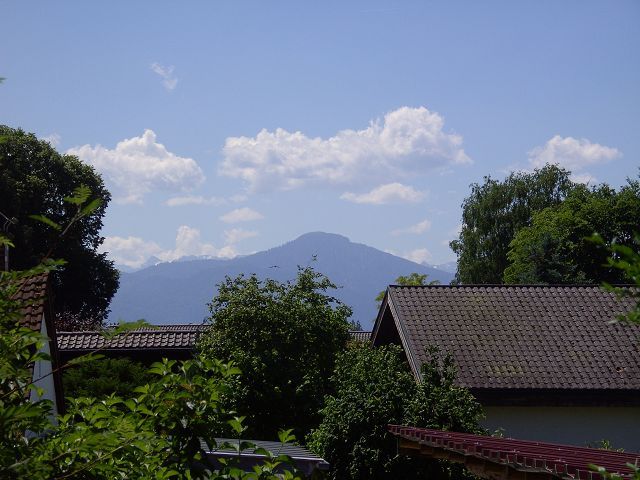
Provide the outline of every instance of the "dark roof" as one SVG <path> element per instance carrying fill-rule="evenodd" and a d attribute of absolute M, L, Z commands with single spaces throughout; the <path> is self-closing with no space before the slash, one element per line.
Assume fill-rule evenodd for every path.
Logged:
<path fill-rule="evenodd" d="M 29 328 L 34 331 L 39 332 L 41 331 L 43 316 L 45 309 L 45 303 L 47 292 L 47 281 L 48 277 L 47 273 L 43 273 L 37 275 L 19 280 L 24 283 L 18 287 L 17 291 L 11 298 L 17 301 L 21 304 L 21 310 L 22 316 L 19 321 L 21 326 Z"/>
<path fill-rule="evenodd" d="M 355 341 L 365 342 L 369 342 L 370 341 L 372 332 L 370 331 L 357 331 L 353 330 L 355 331 L 350 331 L 351 339 Z"/>
<path fill-rule="evenodd" d="M 198 335 L 206 329 L 207 325 L 197 325 L 188 324 L 184 325 L 159 325 L 154 328 L 147 327 L 136 329 L 119 335 L 108 340 L 100 331 L 58 332 L 58 347 L 61 352 L 94 350 L 100 348 L 111 350 L 123 350 L 176 349 L 192 349 L 195 345 Z"/>
<path fill-rule="evenodd" d="M 486 478 L 495 478 L 495 472 L 501 472 L 500 478 L 525 478 L 527 473 L 539 478 L 558 478 L 570 480 L 586 479 L 591 480 L 603 478 L 591 470 L 590 464 L 606 468 L 609 473 L 618 473 L 624 478 L 632 478 L 632 469 L 626 465 L 640 462 L 640 453 L 631 453 L 513 439 L 401 426 L 389 425 L 389 431 L 401 439 L 400 451 L 424 455 L 464 463 L 478 476 Z"/>
<path fill-rule="evenodd" d="M 605 389 L 640 390 L 640 326 L 623 323 L 611 323 L 619 314 L 630 311 L 636 304 L 631 298 L 621 299 L 597 286 L 476 286 L 390 286 L 377 319 L 373 334 L 374 344 L 379 344 L 380 322 L 394 322 L 414 373 L 419 376 L 420 367 L 427 359 L 425 348 L 433 344 L 443 351 L 452 353 L 458 370 L 458 381 L 465 387 L 483 389 Z"/>
<path fill-rule="evenodd" d="M 301 446 L 273 441 L 253 440 L 243 440 L 224 438 L 216 438 L 217 448 L 211 448 L 201 439 L 201 446 L 208 456 L 216 458 L 227 458 L 238 457 L 236 449 L 231 446 L 238 446 L 242 442 L 248 442 L 256 446 L 243 450 L 241 456 L 245 461 L 241 467 L 245 467 L 247 471 L 251 471 L 251 466 L 258 464 L 264 459 L 264 455 L 260 453 L 256 453 L 256 449 L 263 449 L 275 455 L 285 455 L 291 458 L 296 468 L 303 471 L 306 475 L 310 475 L 315 469 L 326 470 L 329 468 L 329 464 L 322 458 L 314 454 L 305 448 Z M 222 446 L 229 443 L 230 446 Z"/>

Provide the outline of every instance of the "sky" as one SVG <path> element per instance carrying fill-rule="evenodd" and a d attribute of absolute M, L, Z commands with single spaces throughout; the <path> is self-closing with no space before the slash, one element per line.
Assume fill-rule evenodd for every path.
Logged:
<path fill-rule="evenodd" d="M 448 244 L 460 229 L 462 203 L 472 183 L 554 163 L 572 170 L 575 181 L 621 186 L 627 177 L 637 177 L 640 157 L 640 7 L 639 1 L 356 1 L 199 1 L 179 2 L 159 1 L 113 2 L 0 0 L 3 14 L 0 65 L 0 123 L 31 132 L 53 144 L 61 152 L 76 155 L 99 171 L 113 196 L 104 220 L 104 248 L 118 264 L 136 268 L 152 256 L 168 261 L 192 254 L 229 258 L 270 248 L 312 231 L 332 232 L 415 261 L 438 264 L 456 259 Z"/>

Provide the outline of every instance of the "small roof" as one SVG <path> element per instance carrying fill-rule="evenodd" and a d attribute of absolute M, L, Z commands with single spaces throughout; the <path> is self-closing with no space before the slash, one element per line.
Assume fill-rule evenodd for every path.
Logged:
<path fill-rule="evenodd" d="M 47 292 L 48 273 L 41 273 L 21 280 L 23 283 L 12 298 L 21 303 L 21 308 L 22 316 L 19 321 L 21 326 L 29 328 L 34 331 L 40 332 L 41 330 Z"/>
<path fill-rule="evenodd" d="M 630 311 L 636 304 L 631 298 L 621 298 L 596 286 L 463 285 L 459 286 L 389 286 L 372 334 L 373 345 L 384 343 L 383 330 L 397 332 L 415 375 L 419 376 L 421 365 L 427 361 L 426 347 L 434 345 L 453 355 L 458 371 L 458 382 L 467 388 L 488 389 L 602 389 L 640 390 L 640 325 L 632 325 L 624 322 L 612 323 L 618 315 Z"/>
<path fill-rule="evenodd" d="M 115 350 L 132 350 L 175 349 L 193 349 L 199 335 L 208 327 L 205 325 L 182 324 L 184 325 L 160 325 L 153 327 L 145 327 L 129 331 L 110 339 L 106 338 L 100 331 L 57 332 L 58 348 L 62 352 L 93 350 L 100 348 Z"/>
<path fill-rule="evenodd" d="M 602 476 L 591 470 L 590 465 L 606 468 L 609 473 L 617 473 L 624 479 L 632 478 L 632 470 L 627 464 L 640 463 L 640 453 L 622 452 L 557 444 L 521 440 L 411 427 L 388 425 L 389 431 L 400 439 L 399 448 L 402 453 L 438 458 L 465 464 L 472 472 L 482 478 L 521 479 L 530 475 L 537 478 L 576 480 L 580 479 L 589 480 L 602 479 Z"/>
<path fill-rule="evenodd" d="M 275 455 L 285 455 L 290 457 L 296 468 L 304 472 L 307 476 L 312 474 L 314 470 L 328 470 L 329 465 L 324 459 L 301 446 L 288 443 L 284 443 L 273 441 L 255 440 L 243 439 L 243 440 L 224 438 L 215 438 L 218 448 L 211 448 L 201 439 L 201 446 L 208 456 L 215 458 L 240 458 L 244 460 L 240 465 L 250 470 L 253 465 L 260 464 L 264 458 L 264 454 L 256 453 L 256 449 L 263 449 Z M 238 445 L 242 442 L 249 442 L 256 447 L 246 449 L 242 451 L 240 457 L 235 449 L 228 446 L 223 447 L 224 444 L 233 445 Z"/>
<path fill-rule="evenodd" d="M 372 332 L 370 331 L 365 331 L 355 330 L 349 332 L 352 340 L 362 342 L 368 342 L 370 341 Z"/>

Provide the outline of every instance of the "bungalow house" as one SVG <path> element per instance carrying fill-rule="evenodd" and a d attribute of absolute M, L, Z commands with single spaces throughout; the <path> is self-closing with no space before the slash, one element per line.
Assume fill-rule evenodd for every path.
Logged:
<path fill-rule="evenodd" d="M 397 344 L 402 346 L 416 380 L 421 380 L 421 367 L 427 360 L 426 349 L 431 346 L 452 354 L 458 369 L 458 384 L 469 389 L 485 408 L 486 416 L 484 424 L 490 431 L 502 429 L 505 436 L 529 440 L 587 446 L 607 439 L 613 446 L 640 452 L 640 326 L 615 321 L 617 316 L 632 309 L 636 304 L 630 299 L 620 299 L 596 286 L 558 286 L 484 285 L 439 286 L 390 286 L 385 294 L 371 337 L 372 345 Z"/>
<path fill-rule="evenodd" d="M 40 333 L 50 340 L 43 346 L 42 351 L 50 356 L 51 360 L 39 360 L 33 366 L 33 379 L 37 387 L 41 387 L 44 392 L 41 398 L 36 391 L 32 390 L 30 396 L 33 401 L 43 398 L 53 401 L 53 414 L 61 413 L 64 408 L 64 398 L 62 389 L 61 372 L 56 368 L 60 365 L 58 355 L 53 310 L 49 300 L 51 297 L 48 283 L 49 277 L 46 272 L 26 279 L 25 283 L 18 290 L 14 297 L 22 306 L 21 317 L 19 321 L 20 325 Z"/>

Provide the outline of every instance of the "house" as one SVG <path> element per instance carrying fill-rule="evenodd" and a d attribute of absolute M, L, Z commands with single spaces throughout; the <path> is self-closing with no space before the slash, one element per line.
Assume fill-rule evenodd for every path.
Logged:
<path fill-rule="evenodd" d="M 198 338 L 208 327 L 207 325 L 187 324 L 155 325 L 137 329 L 109 338 L 99 331 L 60 331 L 57 335 L 60 357 L 63 364 L 74 358 L 99 350 L 100 354 L 110 357 L 126 357 L 146 364 L 150 364 L 163 358 L 182 360 L 192 358 Z M 351 331 L 351 338 L 355 341 L 369 341 L 371 332 L 359 331 Z"/>
<path fill-rule="evenodd" d="M 22 327 L 28 328 L 49 338 L 48 342 L 44 344 L 42 351 L 50 356 L 51 360 L 39 360 L 33 366 L 33 373 L 32 377 L 36 386 L 43 388 L 43 395 L 39 396 L 35 390 L 31 391 L 30 396 L 32 401 L 40 399 L 47 399 L 53 402 L 53 414 L 64 412 L 64 397 L 62 387 L 61 372 L 58 368 L 60 364 L 58 354 L 54 315 L 50 300 L 51 294 L 49 287 L 49 276 L 46 272 L 25 279 L 23 283 L 12 298 L 21 304 L 21 317 L 19 322 Z"/>
<path fill-rule="evenodd" d="M 149 365 L 154 362 L 167 358 L 177 360 L 184 360 L 192 358 L 198 337 L 207 329 L 206 325 L 184 324 L 180 325 L 161 325 L 144 327 L 122 333 L 111 338 L 103 332 L 97 331 L 60 331 L 57 336 L 61 360 L 65 363 L 74 358 L 96 351 L 101 354 L 110 357 L 127 357 L 133 360 Z"/>
<path fill-rule="evenodd" d="M 458 369 L 458 383 L 469 389 L 485 408 L 486 418 L 483 425 L 491 431 L 501 429 L 506 436 L 520 439 L 585 446 L 606 440 L 614 446 L 640 452 L 640 326 L 614 322 L 617 316 L 635 307 L 633 299 L 620 299 L 596 286 L 461 285 L 457 286 L 389 286 L 375 323 L 371 339 L 373 345 L 401 344 L 416 380 L 421 380 L 421 367 L 427 360 L 426 348 L 432 346 L 452 354 Z"/>

